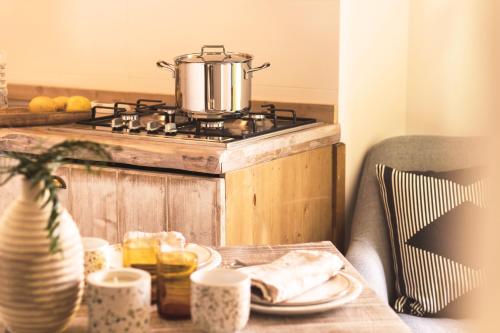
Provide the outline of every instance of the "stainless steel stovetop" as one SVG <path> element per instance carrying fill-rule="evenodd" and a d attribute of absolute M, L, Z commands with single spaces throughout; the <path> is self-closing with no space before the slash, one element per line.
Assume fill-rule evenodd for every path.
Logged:
<path fill-rule="evenodd" d="M 290 109 L 278 109 L 273 104 L 262 105 L 259 112 L 247 110 L 243 112 L 215 118 L 200 118 L 195 115 L 189 115 L 158 100 L 146 100 L 142 99 L 134 103 L 118 102 L 113 105 L 97 105 L 93 107 L 91 119 L 68 125 L 57 126 L 57 130 L 85 133 L 93 132 L 119 136 L 127 135 L 152 138 L 159 140 L 167 138 L 171 139 L 226 143 L 238 141 L 308 125 L 315 123 L 315 119 L 297 117 L 295 111 Z"/>

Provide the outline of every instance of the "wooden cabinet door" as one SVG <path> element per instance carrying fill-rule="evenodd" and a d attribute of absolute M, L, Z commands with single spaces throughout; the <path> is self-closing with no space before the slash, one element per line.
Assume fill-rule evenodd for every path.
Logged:
<path fill-rule="evenodd" d="M 95 169 L 89 174 L 82 165 L 68 165 L 59 169 L 57 173 L 66 181 L 68 188 L 61 191 L 60 198 L 72 215 L 84 236 L 92 236 L 104 238 L 111 242 L 120 242 L 127 231 L 137 230 L 149 232 L 172 230 L 182 232 L 188 241 L 212 246 L 221 245 L 224 198 L 224 180 L 219 178 L 181 175 L 169 173 L 142 171 L 107 167 Z"/>
<path fill-rule="evenodd" d="M 226 174 L 226 241 L 228 245 L 288 244 L 328 240 L 332 240 L 332 217 L 333 189 L 332 146 L 316 149 L 267 162 L 231 172 Z"/>
<path fill-rule="evenodd" d="M 59 190 L 59 197 L 62 203 L 68 210 L 73 217 L 79 228 L 82 236 L 88 236 L 104 238 L 113 243 L 121 241 L 118 228 L 117 209 L 116 210 L 117 200 L 116 182 L 117 174 L 115 170 L 105 168 L 93 169 L 90 173 L 86 171 L 84 167 L 76 165 L 67 165 L 58 169 L 56 173 L 67 183 L 67 189 Z"/>
<path fill-rule="evenodd" d="M 224 191 L 224 179 L 213 177 L 204 177 L 169 173 L 142 171 L 109 167 L 93 168 L 90 174 L 83 166 L 73 164 L 60 167 L 56 172 L 67 184 L 67 189 L 59 190 L 59 197 L 62 205 L 67 208 L 77 224 L 82 235 L 104 238 L 112 243 L 121 242 L 125 233 L 134 230 L 153 232 L 172 230 L 182 232 L 186 237 L 188 242 L 195 242 L 201 244 L 215 246 L 223 245 Z M 16 177 L 0 189 L 0 214 L 21 193 L 20 177 Z M 9 166 L 13 161 L 0 155 L 0 167 Z"/>
<path fill-rule="evenodd" d="M 167 212 L 168 228 L 182 232 L 188 241 L 217 246 L 225 245 L 224 227 L 225 201 L 224 179 L 208 177 L 198 177 L 179 175 L 169 175 L 167 179 Z"/>

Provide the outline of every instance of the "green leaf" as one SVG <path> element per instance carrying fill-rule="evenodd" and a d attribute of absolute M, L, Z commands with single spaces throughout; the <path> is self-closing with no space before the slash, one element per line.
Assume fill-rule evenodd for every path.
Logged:
<path fill-rule="evenodd" d="M 50 238 L 52 237 L 54 233 L 60 225 L 60 223 L 58 219 L 49 230 L 49 233 L 48 234 Z"/>
<path fill-rule="evenodd" d="M 50 238 L 50 249 L 49 249 L 52 254 L 54 254 L 62 250 L 60 249 L 59 244 L 59 235 L 55 235 L 57 236 L 49 236 Z"/>

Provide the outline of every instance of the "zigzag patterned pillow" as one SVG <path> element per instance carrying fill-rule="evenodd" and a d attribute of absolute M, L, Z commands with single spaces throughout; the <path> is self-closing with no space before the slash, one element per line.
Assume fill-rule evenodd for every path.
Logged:
<path fill-rule="evenodd" d="M 485 278 L 481 256 L 477 253 L 481 243 L 480 231 L 482 214 L 486 205 L 485 195 L 484 168 L 474 168 L 444 172 L 423 172 L 401 171 L 380 164 L 375 167 L 387 220 L 393 255 L 397 298 L 394 303 L 395 311 L 420 316 L 445 317 L 465 317 L 469 315 L 470 306 L 478 300 L 480 288 Z"/>

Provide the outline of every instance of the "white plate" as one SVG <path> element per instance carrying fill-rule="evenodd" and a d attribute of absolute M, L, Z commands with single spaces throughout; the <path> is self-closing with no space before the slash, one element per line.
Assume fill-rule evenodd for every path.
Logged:
<path fill-rule="evenodd" d="M 256 304 L 270 306 L 304 306 L 328 303 L 343 296 L 349 292 L 352 282 L 346 275 L 339 273 L 326 282 L 321 285 L 311 289 L 304 293 L 294 298 L 281 303 L 271 303 L 253 295 L 252 296 L 252 301 Z"/>
<path fill-rule="evenodd" d="M 203 266 L 198 268 L 198 270 L 212 270 L 216 268 L 221 264 L 222 260 L 220 253 L 213 249 L 209 247 L 205 247 L 211 252 L 211 256 L 210 260 L 207 264 Z"/>
<path fill-rule="evenodd" d="M 362 290 L 362 285 L 360 281 L 347 273 L 341 272 L 340 274 L 350 281 L 350 286 L 346 293 L 329 302 L 318 304 L 300 306 L 264 305 L 252 303 L 251 308 L 254 312 L 277 315 L 303 315 L 323 312 L 331 310 L 354 300 L 358 297 Z"/>
<path fill-rule="evenodd" d="M 209 264 L 212 259 L 212 257 L 213 253 L 212 253 L 211 249 L 205 246 L 192 243 L 188 243 L 185 247 L 185 250 L 192 252 L 196 254 L 198 258 L 198 266 L 200 269 Z"/>

